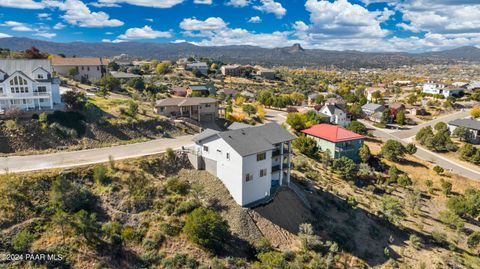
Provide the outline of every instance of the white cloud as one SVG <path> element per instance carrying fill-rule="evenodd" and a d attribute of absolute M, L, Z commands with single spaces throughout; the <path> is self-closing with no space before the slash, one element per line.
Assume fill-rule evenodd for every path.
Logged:
<path fill-rule="evenodd" d="M 113 35 L 115 33 L 111 32 L 107 32 L 104 34 L 109 35 Z"/>
<path fill-rule="evenodd" d="M 153 22 L 155 20 L 151 18 L 146 18 L 145 20 L 149 22 Z"/>
<path fill-rule="evenodd" d="M 187 18 L 183 20 L 180 24 L 180 28 L 187 31 L 204 31 L 221 29 L 226 27 L 227 25 L 223 19 L 219 17 L 210 17 L 203 21 L 195 18 Z"/>
<path fill-rule="evenodd" d="M 127 41 L 125 40 L 117 39 L 113 40 L 107 39 L 102 39 L 102 42 L 107 43 L 122 43 Z"/>
<path fill-rule="evenodd" d="M 254 16 L 254 17 L 249 18 L 248 22 L 253 23 L 259 23 L 263 20 L 258 16 Z"/>
<path fill-rule="evenodd" d="M 7 38 L 12 36 L 4 33 L 0 33 L 0 38 Z"/>
<path fill-rule="evenodd" d="M 378 20 L 381 22 L 385 22 L 389 20 L 395 13 L 395 11 L 393 10 L 387 9 L 389 8 L 384 8 L 384 9 L 380 14 L 378 17 Z"/>
<path fill-rule="evenodd" d="M 226 5 L 236 7 L 245 7 L 249 5 L 250 3 L 250 1 L 248 0 L 231 0 L 227 2 Z"/>
<path fill-rule="evenodd" d="M 46 38 L 50 38 L 49 39 L 54 37 L 57 35 L 54 33 L 43 32 L 39 32 L 33 35 L 42 37 Z"/>
<path fill-rule="evenodd" d="M 66 25 L 63 25 L 65 24 L 58 22 L 60 23 L 56 23 L 53 27 L 53 29 L 60 30 L 66 27 Z"/>
<path fill-rule="evenodd" d="M 381 28 L 378 17 L 380 13 L 375 11 L 371 12 L 365 8 L 359 5 L 350 3 L 346 0 L 338 0 L 334 2 L 313 0 L 307 0 L 305 7 L 310 13 L 310 19 L 309 34 L 312 39 L 339 38 L 380 38 L 385 36 L 389 32 Z"/>
<path fill-rule="evenodd" d="M 39 13 L 38 15 L 37 13 L 37 18 L 39 18 L 41 20 L 51 20 L 50 14 L 46 13 Z"/>
<path fill-rule="evenodd" d="M 267 13 L 273 13 L 278 18 L 283 18 L 285 15 L 287 11 L 280 3 L 276 2 L 273 0 L 260 0 L 261 4 L 260 6 L 254 6 L 253 8 L 260 11 Z"/>
<path fill-rule="evenodd" d="M 148 39 L 165 38 L 169 38 L 171 37 L 171 33 L 167 31 L 167 32 L 158 31 L 154 30 L 149 26 L 148 27 L 147 25 L 142 28 L 132 28 L 128 29 L 125 33 L 119 36 L 118 35 L 118 39 L 127 40 L 135 40 Z"/>
<path fill-rule="evenodd" d="M 182 39 L 178 40 L 176 40 L 171 43 L 183 43 L 188 42 L 186 40 Z"/>
<path fill-rule="evenodd" d="M 122 7 L 118 4 L 112 3 L 110 3 L 93 2 L 88 4 L 89 5 L 99 8 L 107 7 L 111 8 Z"/>
<path fill-rule="evenodd" d="M 201 4 L 210 5 L 214 2 L 211 0 L 194 0 L 195 5 L 196 4 Z"/>
<path fill-rule="evenodd" d="M 67 0 L 63 1 L 51 0 L 44 0 L 48 7 L 55 7 L 61 10 L 61 11 L 65 11 L 65 15 L 61 16 L 64 20 L 70 24 L 75 25 L 82 27 L 114 27 L 121 26 L 124 24 L 122 21 L 115 19 L 111 19 L 107 13 L 103 12 L 92 12 L 82 1 L 78 0 Z"/>
<path fill-rule="evenodd" d="M 127 4 L 146 7 L 161 8 L 169 8 L 181 3 L 185 1 L 183 0 L 99 0 L 99 3 L 110 4 Z"/>
<path fill-rule="evenodd" d="M 0 26 L 9 27 L 10 27 L 12 31 L 29 32 L 35 31 L 27 24 L 15 21 L 7 21 L 2 24 L 0 24 Z"/>
<path fill-rule="evenodd" d="M 44 7 L 43 3 L 32 0 L 1 0 L 0 2 L 0 6 L 13 8 L 28 9 L 40 9 L 44 8 Z"/>

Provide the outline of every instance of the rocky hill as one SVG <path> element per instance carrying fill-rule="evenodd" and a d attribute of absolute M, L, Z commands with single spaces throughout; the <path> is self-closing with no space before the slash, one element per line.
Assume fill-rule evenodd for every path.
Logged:
<path fill-rule="evenodd" d="M 71 56 L 113 56 L 125 53 L 135 57 L 148 58 L 168 59 L 175 60 L 180 57 L 197 56 L 207 57 L 226 62 L 232 62 L 244 64 L 259 64 L 269 66 L 289 66 L 294 67 L 315 66 L 348 68 L 371 67 L 392 67 L 404 65 L 437 63 L 442 64 L 451 63 L 457 61 L 480 61 L 480 49 L 473 47 L 466 47 L 445 51 L 417 54 L 397 52 L 393 53 L 377 53 L 354 51 L 343 51 L 312 49 L 304 49 L 298 44 L 288 47 L 270 49 L 252 46 L 226 46 L 212 47 L 198 46 L 188 43 L 146 43 L 136 42 L 114 43 L 93 43 L 81 42 L 61 43 L 22 38 L 0 38 L 0 48 L 8 48 L 12 50 L 24 50 L 34 46 L 46 52 Z"/>

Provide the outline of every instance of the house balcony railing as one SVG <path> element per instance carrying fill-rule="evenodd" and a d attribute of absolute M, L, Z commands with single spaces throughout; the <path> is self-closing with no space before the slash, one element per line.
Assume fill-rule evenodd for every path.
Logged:
<path fill-rule="evenodd" d="M 341 152 L 348 151 L 355 149 L 355 146 L 353 145 L 348 145 L 350 146 L 340 147 L 335 147 L 335 151 L 337 152 Z"/>

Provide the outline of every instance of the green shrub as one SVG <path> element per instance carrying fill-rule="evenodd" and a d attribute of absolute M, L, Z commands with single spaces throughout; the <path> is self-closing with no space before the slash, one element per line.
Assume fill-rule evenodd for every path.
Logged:
<path fill-rule="evenodd" d="M 188 200 L 180 203 L 179 205 L 175 210 L 175 214 L 178 215 L 189 213 L 200 206 L 200 204 L 198 201 L 194 200 Z"/>
<path fill-rule="evenodd" d="M 107 169 L 105 165 L 101 164 L 100 165 L 96 165 L 93 170 L 93 179 L 97 184 L 101 184 L 103 185 L 107 183 L 108 182 Z"/>
<path fill-rule="evenodd" d="M 192 242 L 208 250 L 218 250 L 223 248 L 223 244 L 229 236 L 229 227 L 227 222 L 221 218 L 221 216 L 215 211 L 203 208 L 197 208 L 188 215 L 183 231 Z"/>
<path fill-rule="evenodd" d="M 176 177 L 171 177 L 173 178 L 169 178 L 166 183 L 166 187 L 167 191 L 171 193 L 175 193 L 181 195 L 186 195 L 188 192 L 190 188 L 190 186 L 188 182 L 180 179 Z"/>
<path fill-rule="evenodd" d="M 20 232 L 16 234 L 12 241 L 12 247 L 17 251 L 21 252 L 25 252 L 29 250 L 35 238 L 34 234 L 32 234 L 29 230 L 25 229 Z"/>

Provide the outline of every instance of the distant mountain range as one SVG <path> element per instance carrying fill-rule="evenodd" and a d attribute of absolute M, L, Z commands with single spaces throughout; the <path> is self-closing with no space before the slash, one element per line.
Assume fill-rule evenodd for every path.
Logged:
<path fill-rule="evenodd" d="M 252 46 L 228 46 L 210 47 L 198 46 L 188 43 L 142 43 L 138 42 L 108 43 L 100 42 L 96 43 L 80 42 L 62 43 L 37 40 L 26 38 L 0 38 L 0 48 L 7 48 L 18 51 L 27 49 L 34 46 L 43 51 L 55 54 L 63 54 L 67 56 L 82 56 L 109 57 L 122 54 L 127 54 L 133 57 L 164 59 L 174 60 L 178 58 L 191 56 L 206 57 L 222 61 L 226 63 L 257 64 L 268 66 L 281 66 L 302 67 L 317 66 L 328 67 L 333 66 L 343 68 L 376 67 L 382 68 L 418 64 L 446 64 L 461 61 L 480 62 L 480 49 L 475 47 L 463 47 L 438 52 L 414 53 L 393 52 L 389 53 L 380 53 L 353 51 L 342 51 L 311 49 L 304 49 L 298 44 L 288 47 L 270 49 Z"/>

